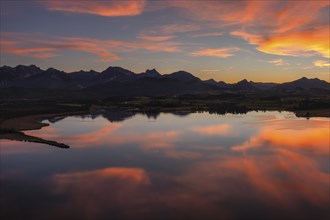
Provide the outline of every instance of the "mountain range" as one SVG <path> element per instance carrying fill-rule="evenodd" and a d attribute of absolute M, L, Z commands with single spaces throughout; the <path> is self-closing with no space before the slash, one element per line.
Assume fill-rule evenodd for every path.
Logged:
<path fill-rule="evenodd" d="M 239 91 L 252 92 L 265 91 L 308 90 L 313 89 L 330 90 L 330 83 L 316 78 L 312 79 L 308 79 L 304 77 L 291 82 L 281 83 L 266 83 L 249 81 L 245 79 L 236 83 L 230 84 L 223 81 L 218 82 L 213 79 L 206 80 L 202 80 L 188 72 L 184 71 L 179 71 L 169 74 L 160 74 L 156 69 L 147 70 L 142 73 L 135 73 L 121 67 L 110 67 L 100 73 L 92 70 L 88 71 L 80 71 L 68 73 L 52 68 L 44 70 L 34 65 L 27 66 L 21 65 L 14 67 L 4 66 L 0 68 L 0 89 L 2 93 L 10 95 L 12 93 L 26 91 L 38 93 L 45 90 L 53 94 L 57 92 L 60 96 L 65 91 L 69 94 L 77 94 L 77 91 L 89 97 L 103 97 L 121 95 L 147 95 L 151 96 L 156 95 L 174 95 L 204 93 L 220 93 L 226 91 L 235 92 Z"/>

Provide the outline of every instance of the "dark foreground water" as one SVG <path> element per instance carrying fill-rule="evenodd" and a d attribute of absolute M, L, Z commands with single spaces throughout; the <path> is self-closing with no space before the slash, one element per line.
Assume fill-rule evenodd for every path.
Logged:
<path fill-rule="evenodd" d="M 71 148 L 63 149 L 41 144 L 1 140 L 1 219 L 191 219 L 329 219 L 329 119 L 325 118 L 301 119 L 288 112 L 251 112 L 245 115 L 211 115 L 207 113 L 145 115 L 125 113 L 106 113 L 101 116 L 91 116 L 55 118 L 50 125 L 40 130 L 25 132 L 30 135 L 67 144 Z"/>

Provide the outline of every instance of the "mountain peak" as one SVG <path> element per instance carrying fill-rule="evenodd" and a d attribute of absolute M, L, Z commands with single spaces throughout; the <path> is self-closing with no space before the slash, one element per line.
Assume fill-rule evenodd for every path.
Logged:
<path fill-rule="evenodd" d="M 121 67 L 115 66 L 111 66 L 109 67 L 101 73 L 120 74 L 126 75 L 130 75 L 135 74 L 129 70 L 125 69 Z"/>
<path fill-rule="evenodd" d="M 149 70 L 151 69 L 148 69 L 144 72 L 150 74 L 153 73 L 151 74 L 155 74 L 159 75 L 160 74 L 154 67 L 153 69 Z"/>
<path fill-rule="evenodd" d="M 175 72 L 167 75 L 168 78 L 170 78 L 182 81 L 191 81 L 199 79 L 198 80 L 200 79 L 198 78 L 196 77 L 190 73 L 185 71 L 180 70 L 180 71 Z"/>
<path fill-rule="evenodd" d="M 330 86 L 330 83 L 327 82 L 323 80 L 321 80 L 317 78 L 309 79 L 305 77 L 300 78 L 300 79 L 289 82 L 283 83 L 277 86 L 276 89 L 292 89 L 290 90 L 297 88 L 309 89 L 318 88 L 325 89 L 329 90 Z"/>
<path fill-rule="evenodd" d="M 40 70 L 40 68 L 35 65 L 31 64 L 31 65 L 26 66 L 28 65 L 18 65 L 14 68 L 17 69 L 23 69 L 21 70 L 25 69 L 23 70 L 30 69 L 36 70 L 36 69 Z"/>
<path fill-rule="evenodd" d="M 204 81 L 208 82 L 213 83 L 218 83 L 213 79 L 209 79 Z"/>
<path fill-rule="evenodd" d="M 247 79 L 244 79 L 240 81 L 234 85 L 234 87 L 239 89 L 246 90 L 259 90 L 255 87 L 249 82 L 248 81 Z"/>
<path fill-rule="evenodd" d="M 121 67 L 115 66 L 109 66 L 108 68 L 103 71 L 103 72 L 116 71 L 121 70 L 119 71 L 123 70 L 127 70 Z"/>
<path fill-rule="evenodd" d="M 54 68 L 51 67 L 47 69 L 46 72 L 60 72 L 60 71 Z"/>
<path fill-rule="evenodd" d="M 147 69 L 146 72 L 155 72 L 153 71 L 159 72 L 154 68 L 152 69 Z"/>
<path fill-rule="evenodd" d="M 140 76 L 145 77 L 158 77 L 162 75 L 157 71 L 157 70 L 153 68 L 154 69 L 149 70 L 151 69 L 147 69 L 144 73 L 139 74 Z"/>
<path fill-rule="evenodd" d="M 218 82 L 217 82 L 213 79 L 207 79 L 209 80 L 205 80 L 204 82 L 210 85 L 213 85 L 218 86 Z"/>

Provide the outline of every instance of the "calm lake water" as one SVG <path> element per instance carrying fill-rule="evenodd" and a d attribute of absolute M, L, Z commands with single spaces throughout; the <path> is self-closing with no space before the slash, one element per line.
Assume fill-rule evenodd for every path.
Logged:
<path fill-rule="evenodd" d="M 48 127 L 25 133 L 34 136 L 67 144 L 70 148 L 64 149 L 42 144 L 1 140 L 1 211 L 2 219 L 168 219 L 329 219 L 329 118 L 296 118 L 292 112 L 251 112 L 245 115 L 212 115 L 207 113 L 147 115 L 127 113 L 106 113 L 102 115 L 90 115 L 55 118 Z"/>

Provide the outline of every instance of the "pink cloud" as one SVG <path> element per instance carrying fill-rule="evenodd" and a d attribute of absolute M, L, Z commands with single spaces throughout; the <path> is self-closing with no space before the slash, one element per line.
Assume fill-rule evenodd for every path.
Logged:
<path fill-rule="evenodd" d="M 54 1 L 43 1 L 42 3 L 48 10 L 55 11 L 67 12 L 72 13 L 77 13 L 90 14 L 102 16 L 107 16 L 111 17 L 116 16 L 133 16 L 141 14 L 146 4 L 146 0 L 135 0 L 115 1 L 111 0 L 95 1 L 75 1 L 58 0 Z"/>
<path fill-rule="evenodd" d="M 233 52 L 235 52 L 239 50 L 240 49 L 235 47 L 232 47 L 228 48 L 224 48 L 210 49 L 206 49 L 195 51 L 190 53 L 191 56 L 211 56 L 215 57 L 226 58 L 234 55 Z"/>
<path fill-rule="evenodd" d="M 123 41 L 108 39 L 110 40 L 102 40 L 93 38 L 79 37 L 44 36 L 40 34 L 32 34 L 12 33 L 5 32 L 1 33 L 3 37 L 0 42 L 3 54 L 4 53 L 43 59 L 59 56 L 61 51 L 67 51 L 65 50 L 85 52 L 96 55 L 101 58 L 102 61 L 107 62 L 120 59 L 117 53 L 134 51 L 135 50 L 143 50 L 153 52 L 180 52 L 180 44 L 173 41 L 169 41 L 170 37 L 163 37 L 163 39 L 157 39 L 145 37 L 143 40 L 135 41 Z"/>

